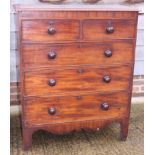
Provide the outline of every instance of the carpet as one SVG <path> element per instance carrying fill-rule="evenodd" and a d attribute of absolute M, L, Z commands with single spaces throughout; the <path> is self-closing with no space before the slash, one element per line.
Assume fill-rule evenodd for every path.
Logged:
<path fill-rule="evenodd" d="M 22 140 L 20 124 L 20 116 L 16 114 L 17 115 L 11 115 L 10 134 L 10 154 L 13 155 L 143 155 L 144 153 L 144 104 L 132 104 L 130 121 L 128 137 L 126 141 L 120 141 L 119 138 L 120 129 L 118 124 L 115 123 L 108 126 L 95 132 L 87 132 L 83 131 L 64 135 L 55 135 L 48 132 L 42 131 L 35 132 L 33 136 L 33 141 L 32 148 L 25 153 L 22 149 Z"/>

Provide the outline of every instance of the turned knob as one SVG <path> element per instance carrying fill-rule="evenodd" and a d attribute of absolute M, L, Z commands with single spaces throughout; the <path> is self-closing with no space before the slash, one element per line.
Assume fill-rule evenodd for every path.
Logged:
<path fill-rule="evenodd" d="M 103 81 L 107 83 L 109 83 L 111 81 L 111 77 L 107 75 L 103 77 Z"/>
<path fill-rule="evenodd" d="M 55 86 L 56 84 L 56 80 L 52 79 L 51 78 L 48 82 L 49 86 Z"/>
<path fill-rule="evenodd" d="M 101 103 L 101 109 L 104 110 L 108 110 L 109 108 L 109 104 L 107 103 Z"/>
<path fill-rule="evenodd" d="M 111 57 L 112 55 L 112 51 L 110 50 L 106 50 L 105 52 L 104 50 L 104 55 L 107 57 Z"/>
<path fill-rule="evenodd" d="M 48 53 L 48 58 L 51 59 L 55 59 L 56 57 L 56 53 L 53 51 L 52 51 Z"/>
<path fill-rule="evenodd" d="M 48 27 L 48 34 L 53 35 L 57 32 L 56 31 L 54 27 L 50 27 L 49 29 Z"/>
<path fill-rule="evenodd" d="M 56 109 L 52 107 L 50 108 L 48 108 L 48 112 L 50 115 L 54 115 L 56 113 Z"/>
<path fill-rule="evenodd" d="M 106 32 L 109 34 L 113 33 L 114 31 L 114 27 L 112 26 L 110 26 L 106 28 Z"/>

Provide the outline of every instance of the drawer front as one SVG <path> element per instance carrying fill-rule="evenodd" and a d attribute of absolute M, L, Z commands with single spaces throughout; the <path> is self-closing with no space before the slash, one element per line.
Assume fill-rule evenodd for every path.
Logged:
<path fill-rule="evenodd" d="M 23 45 L 23 59 L 25 68 L 31 68 L 46 67 L 50 67 L 62 65 L 62 66 L 67 65 L 65 66 L 72 65 L 90 64 L 97 65 L 109 65 L 119 63 L 123 63 L 121 64 L 128 63 L 132 63 L 133 59 L 133 46 L 131 42 L 115 42 L 117 43 L 110 42 L 106 42 L 108 43 L 98 44 L 86 44 L 60 45 L 39 45 L 35 44 L 27 45 Z"/>
<path fill-rule="evenodd" d="M 75 93 L 79 92 L 82 93 L 88 91 L 86 92 L 99 91 L 103 91 L 124 90 L 128 89 L 129 85 L 130 76 L 133 69 L 129 66 L 121 66 L 123 67 L 100 68 L 86 67 L 74 69 L 67 69 L 63 70 L 59 69 L 55 70 L 46 70 L 42 71 L 26 72 L 25 75 L 25 82 L 24 80 L 25 94 L 27 96 L 38 96 L 59 94 Z"/>
<path fill-rule="evenodd" d="M 115 20 L 85 20 L 83 24 L 83 36 L 84 40 L 92 40 L 96 41 L 96 40 L 113 39 L 123 39 L 134 38 L 135 32 L 135 21 L 133 20 L 119 20 L 113 19 Z"/>
<path fill-rule="evenodd" d="M 109 119 L 114 118 L 121 117 L 127 113 L 128 97 L 128 93 L 124 92 L 117 92 L 119 93 L 105 94 L 94 94 L 78 96 L 55 97 L 49 98 L 44 98 L 29 99 L 25 101 L 25 105 L 24 109 L 25 113 L 25 121 L 26 125 L 37 125 L 48 124 L 57 123 L 82 121 L 86 120 L 105 119 Z"/>
<path fill-rule="evenodd" d="M 37 20 L 23 20 L 22 23 L 22 40 L 25 41 L 43 42 L 48 42 L 65 41 L 71 41 L 78 40 L 79 38 L 79 30 L 80 32 L 79 25 L 79 21 L 75 20 Z"/>

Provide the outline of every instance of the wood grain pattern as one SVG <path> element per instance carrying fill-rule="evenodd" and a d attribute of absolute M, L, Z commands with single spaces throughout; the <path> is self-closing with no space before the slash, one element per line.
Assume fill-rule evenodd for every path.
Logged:
<path fill-rule="evenodd" d="M 43 67 L 66 66 L 89 65 L 103 65 L 101 64 L 107 65 L 111 65 L 112 63 L 119 64 L 132 63 L 133 59 L 133 47 L 132 42 L 127 42 L 123 41 L 125 42 L 107 42 L 94 44 L 89 43 L 89 44 L 84 43 L 68 44 L 50 44 L 46 45 L 30 44 L 23 45 L 23 59 L 24 67 L 27 68 L 31 68 L 31 70 L 39 67 L 39 68 Z M 55 52 L 56 56 L 53 60 L 48 58 L 48 53 L 52 51 Z M 104 53 L 107 49 L 112 51 L 112 56 L 110 57 L 106 57 Z"/>
<path fill-rule="evenodd" d="M 103 94 L 94 94 L 78 96 L 55 97 L 46 98 L 42 99 L 42 98 L 29 99 L 25 101 L 25 121 L 26 125 L 30 126 L 35 125 L 40 125 L 58 123 L 72 122 L 81 121 L 100 119 L 108 119 L 120 117 L 126 114 L 127 110 L 128 97 L 128 93 L 124 92 L 117 92 L 119 93 Z M 101 103 L 105 103 L 104 102 L 108 103 L 110 107 L 109 106 L 109 110 L 102 110 L 101 107 Z M 56 113 L 54 115 L 50 115 L 48 112 L 48 108 L 52 107 L 56 109 Z"/>
<path fill-rule="evenodd" d="M 33 41 L 44 42 L 69 41 L 76 41 L 79 37 L 79 21 L 75 20 L 24 20 L 22 23 L 22 37 L 23 41 Z M 48 34 L 48 30 L 51 26 L 52 27 L 56 30 L 56 33 L 52 35 Z"/>
<path fill-rule="evenodd" d="M 40 12 L 38 8 L 36 11 L 34 7 L 32 11 L 30 8 L 30 6 L 27 11 L 22 10 L 21 15 L 22 19 L 57 19 L 82 19 L 80 20 L 89 19 L 136 19 L 138 12 L 136 11 L 114 11 L 116 10 L 111 11 L 107 10 L 103 11 L 99 9 L 93 10 L 91 7 L 91 10 L 83 9 L 80 12 L 80 8 L 75 10 L 74 9 L 69 11 L 70 10 L 65 10 L 58 8 L 60 9 L 47 9 L 49 8 L 41 9 Z M 17 7 L 17 11 L 18 10 L 20 11 L 20 7 L 19 9 Z"/>
<path fill-rule="evenodd" d="M 132 69 L 130 66 L 121 66 L 123 67 L 103 68 L 99 67 L 95 68 L 89 67 L 83 67 L 75 69 L 55 70 L 49 70 L 29 72 L 25 73 L 25 83 L 24 81 L 25 87 L 25 95 L 28 96 L 33 96 L 48 95 L 52 94 L 53 95 L 57 94 L 72 93 L 80 93 L 87 91 L 87 92 L 94 91 L 109 91 L 120 90 L 124 89 L 125 90 L 129 88 L 129 82 L 130 76 Z M 103 77 L 107 75 L 111 77 L 111 82 L 107 83 L 103 81 Z M 51 78 L 52 79 L 56 80 L 56 85 L 54 86 L 50 86 L 49 87 L 48 82 Z"/>
<path fill-rule="evenodd" d="M 124 38 L 122 39 L 129 38 L 134 38 L 134 30 L 135 32 L 134 25 L 134 20 L 113 20 L 110 19 L 106 20 L 85 20 L 83 23 L 83 36 L 84 40 L 98 40 L 100 41 L 106 39 L 119 39 Z M 106 28 L 110 26 L 112 26 L 114 27 L 114 31 L 112 34 L 108 34 L 106 31 Z"/>
<path fill-rule="evenodd" d="M 133 71 L 134 54 L 136 38 L 136 28 L 138 12 L 134 11 L 98 11 L 86 9 L 84 10 L 67 10 L 43 8 L 41 9 L 24 8 L 18 7 L 19 37 L 18 43 L 20 48 L 20 69 L 22 112 L 23 141 L 24 145 L 24 149 L 28 149 L 31 145 L 33 132 L 41 129 L 60 134 L 83 129 L 88 129 L 95 130 L 99 127 L 103 127 L 108 124 L 114 122 L 120 123 L 121 127 L 121 139 L 124 140 L 127 138 L 130 111 Z M 104 34 L 107 24 L 114 27 L 114 33 L 110 34 Z M 107 48 L 112 51 L 112 57 L 103 57 L 103 51 Z M 103 110 L 103 102 L 107 102 L 110 104 L 105 104 L 107 111 Z M 52 52 L 50 61 L 48 58 L 48 51 Z M 49 27 L 52 33 L 48 34 Z M 53 57 L 53 49 L 54 51 L 54 60 Z"/>
<path fill-rule="evenodd" d="M 24 144 L 23 146 L 24 150 L 29 150 L 32 144 L 32 134 L 37 131 L 39 130 L 43 130 L 54 133 L 55 134 L 64 134 L 72 132 L 76 132 L 84 130 L 87 131 L 99 131 L 97 130 L 103 128 L 106 126 L 112 123 L 117 123 L 121 124 L 120 129 L 121 129 L 120 136 L 121 140 L 125 140 L 127 137 L 127 133 L 128 133 L 126 129 L 128 129 L 128 125 L 127 123 L 129 122 L 129 118 L 124 117 L 120 118 L 121 117 L 117 118 L 107 119 L 91 120 L 85 121 L 80 121 L 64 123 L 57 123 L 53 124 L 41 125 L 36 126 L 36 125 L 32 127 L 33 126 L 25 126 L 25 123 L 23 126 L 23 140 Z"/>

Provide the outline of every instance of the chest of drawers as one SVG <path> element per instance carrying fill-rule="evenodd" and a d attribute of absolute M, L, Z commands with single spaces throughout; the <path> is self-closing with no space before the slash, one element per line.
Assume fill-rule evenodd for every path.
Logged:
<path fill-rule="evenodd" d="M 121 139 L 124 140 L 127 138 L 130 110 L 130 105 L 132 89 L 132 83 L 134 63 L 134 54 L 136 38 L 136 34 L 137 18 L 138 12 L 134 11 L 115 11 L 93 10 L 83 10 L 39 9 L 17 8 L 18 14 L 18 29 L 19 31 L 18 40 L 20 52 L 20 83 L 22 110 L 22 127 L 24 148 L 27 149 L 31 146 L 33 132 L 41 129 L 49 131 L 53 133 L 60 134 L 76 131 L 83 129 L 88 130 L 96 130 L 110 123 L 115 122 L 120 123 L 121 133 Z"/>

